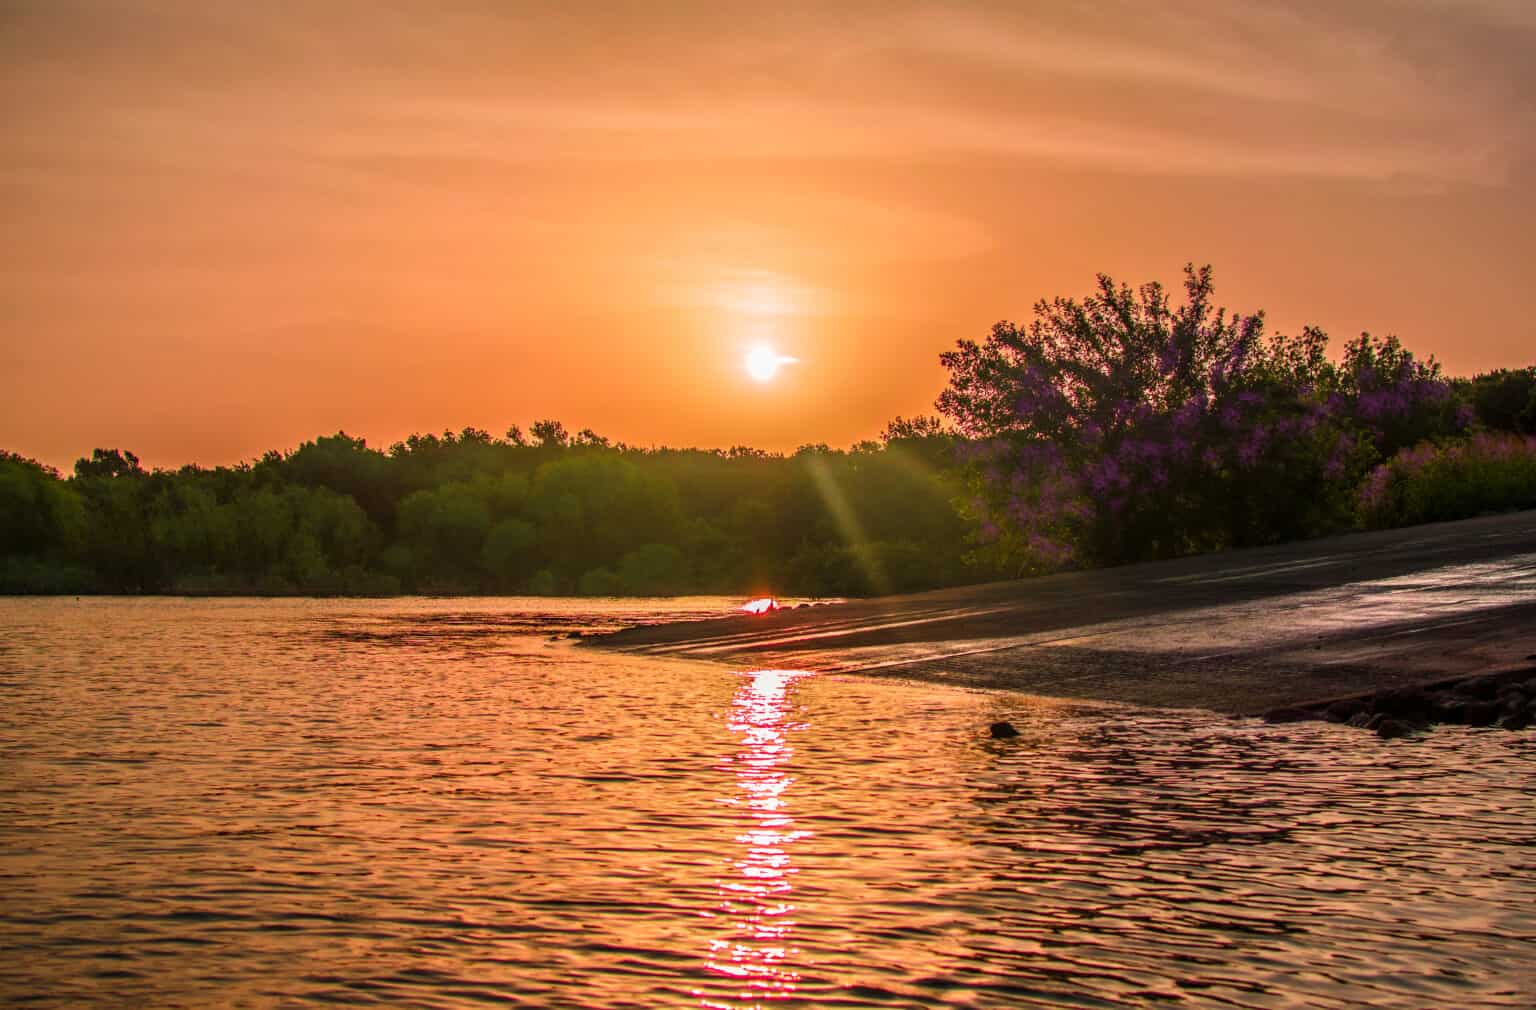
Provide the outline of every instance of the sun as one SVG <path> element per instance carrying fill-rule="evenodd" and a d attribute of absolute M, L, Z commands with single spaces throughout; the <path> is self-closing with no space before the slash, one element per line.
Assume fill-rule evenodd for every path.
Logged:
<path fill-rule="evenodd" d="M 795 363 L 798 359 L 781 355 L 771 346 L 766 344 L 758 344 L 751 348 L 744 361 L 744 367 L 751 378 L 763 384 L 773 380 L 783 365 Z"/>

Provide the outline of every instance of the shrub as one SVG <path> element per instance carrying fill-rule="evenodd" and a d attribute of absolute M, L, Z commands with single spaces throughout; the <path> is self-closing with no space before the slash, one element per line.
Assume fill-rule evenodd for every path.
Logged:
<path fill-rule="evenodd" d="M 21 595 L 78 594 L 98 592 L 102 588 L 95 574 L 77 566 L 27 557 L 0 557 L 0 595 Z"/>
<path fill-rule="evenodd" d="M 1536 436 L 1482 433 L 1468 439 L 1438 444 L 1426 443 L 1398 452 L 1390 461 L 1375 468 L 1360 485 L 1355 496 L 1358 521 L 1365 528 L 1384 528 L 1469 517 L 1489 512 L 1536 507 Z"/>
<path fill-rule="evenodd" d="M 560 595 L 561 589 L 561 582 L 552 570 L 546 568 L 538 571 L 529 580 L 524 589 L 527 594 L 533 596 L 553 596 Z"/>
<path fill-rule="evenodd" d="M 1480 423 L 1488 429 L 1500 431 L 1536 434 L 1536 366 L 1517 369 L 1502 369 L 1478 375 L 1472 379 L 1462 381 L 1463 393 Z"/>
<path fill-rule="evenodd" d="M 1148 284 L 1135 291 L 1102 275 L 1093 296 L 1039 303 L 1029 327 L 999 322 L 983 344 L 965 340 L 941 359 L 952 375 L 938 405 L 970 439 L 968 513 L 978 524 L 981 556 L 1020 574 L 1091 564 L 1111 564 L 1315 536 L 1350 524 L 1352 490 L 1372 462 L 1420 439 L 1462 432 L 1471 420 L 1432 361 L 1420 362 L 1394 338 L 1361 337 L 1348 343 L 1338 365 L 1326 359 L 1327 335 L 1312 327 L 1295 337 L 1265 335 L 1262 314 L 1236 315 L 1214 306 L 1211 268 L 1186 268 L 1186 301 L 1175 309 L 1161 285 Z"/>
<path fill-rule="evenodd" d="M 605 597 L 621 595 L 623 588 L 622 582 L 618 574 L 604 565 L 584 573 L 577 582 L 577 595 Z"/>
<path fill-rule="evenodd" d="M 624 594 L 632 596 L 661 596 L 674 595 L 685 591 L 690 582 L 683 553 L 677 548 L 669 544 L 652 543 L 626 554 L 622 560 L 617 573 L 619 587 Z"/>

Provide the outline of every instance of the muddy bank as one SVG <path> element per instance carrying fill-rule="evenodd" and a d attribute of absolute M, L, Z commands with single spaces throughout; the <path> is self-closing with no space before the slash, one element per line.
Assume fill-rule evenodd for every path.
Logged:
<path fill-rule="evenodd" d="M 1056 696 L 1257 715 L 1270 710 L 1514 668 L 1536 653 L 1536 510 L 1457 522 L 1330 538 L 1284 546 L 749 616 L 633 629 L 594 640 L 590 646 L 718 661 L 740 668 L 784 668 L 901 677 Z"/>

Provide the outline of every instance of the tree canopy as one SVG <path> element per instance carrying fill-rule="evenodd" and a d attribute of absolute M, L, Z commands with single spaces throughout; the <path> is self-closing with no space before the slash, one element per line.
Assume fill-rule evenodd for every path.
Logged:
<path fill-rule="evenodd" d="M 0 461 L 0 514 L 5 515 L 0 591 L 334 593 L 560 593 L 656 595 L 694 592 L 856 594 L 944 585 L 991 574 L 962 564 L 967 526 L 951 505 L 958 488 L 943 465 L 953 440 L 934 421 L 849 453 L 825 448 L 788 457 L 756 451 L 638 450 L 583 428 L 574 436 L 558 421 L 542 420 L 499 439 L 477 429 L 415 435 L 382 451 L 340 431 L 235 467 L 145 471 L 131 452 L 99 449 L 80 461 L 69 479 L 15 455 Z"/>

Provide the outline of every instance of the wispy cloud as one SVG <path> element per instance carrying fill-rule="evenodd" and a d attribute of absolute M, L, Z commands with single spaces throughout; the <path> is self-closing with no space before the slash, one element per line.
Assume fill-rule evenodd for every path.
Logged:
<path fill-rule="evenodd" d="M 316 4 L 295 13 L 242 4 L 81 5 L 52 0 L 13 12 L 5 73 L 11 92 L 6 160 L 124 152 L 143 158 L 317 161 L 406 156 L 521 162 L 793 157 L 886 159 L 977 153 L 1072 161 L 1144 172 L 1275 175 L 1497 184 L 1528 150 L 1533 76 L 1521 56 L 1536 39 L 1529 5 L 1490 1 L 1469 5 L 1416 0 L 1362 6 L 1258 3 L 1148 10 L 1142 4 L 881 6 L 850 15 L 820 8 L 765 14 L 762 8 L 650 17 L 590 11 L 561 18 L 466 2 L 430 16 L 401 5 Z"/>

